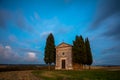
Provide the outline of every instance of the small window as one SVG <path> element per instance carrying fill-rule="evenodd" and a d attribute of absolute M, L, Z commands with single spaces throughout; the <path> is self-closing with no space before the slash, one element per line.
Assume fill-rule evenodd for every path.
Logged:
<path fill-rule="evenodd" d="M 78 46 L 81 48 L 81 45 Z"/>
<path fill-rule="evenodd" d="M 61 54 L 64 55 L 64 52 Z"/>

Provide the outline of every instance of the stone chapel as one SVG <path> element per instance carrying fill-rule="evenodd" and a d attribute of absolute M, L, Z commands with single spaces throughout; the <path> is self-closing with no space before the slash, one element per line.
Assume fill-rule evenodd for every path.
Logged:
<path fill-rule="evenodd" d="M 56 62 L 55 69 L 58 70 L 63 69 L 68 70 L 72 70 L 73 69 L 72 62 L 72 45 L 62 42 L 62 43 L 57 46 L 56 47 Z"/>

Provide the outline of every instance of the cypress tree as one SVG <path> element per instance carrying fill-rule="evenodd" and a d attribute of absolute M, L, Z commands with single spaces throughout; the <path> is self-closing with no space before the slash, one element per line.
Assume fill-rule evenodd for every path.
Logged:
<path fill-rule="evenodd" d="M 86 51 L 86 55 L 87 59 L 86 63 L 89 67 L 90 70 L 90 66 L 92 63 L 93 62 L 91 49 L 90 46 L 89 39 L 87 37 L 85 40 Z"/>
<path fill-rule="evenodd" d="M 76 64 L 84 65 L 86 60 L 85 53 L 85 49 L 86 51 L 85 46 L 84 40 L 82 36 L 76 36 L 75 42 L 74 40 L 73 43 L 73 48 L 72 49 L 73 53 L 73 57 L 72 55 L 73 59 L 73 63 L 78 63 Z"/>
<path fill-rule="evenodd" d="M 81 63 L 78 63 L 84 65 L 86 61 L 85 50 L 86 52 L 84 40 L 82 36 L 80 34 L 79 39 L 79 51 L 80 49 L 79 56 L 79 62 Z"/>
<path fill-rule="evenodd" d="M 76 36 L 75 41 L 73 41 L 72 54 L 73 54 L 72 57 L 73 63 L 79 63 L 79 44 L 78 46 L 79 42 L 79 36 Z"/>
<path fill-rule="evenodd" d="M 53 37 L 52 33 L 50 33 L 47 38 L 46 42 L 45 51 L 44 59 L 45 63 L 49 65 L 49 69 L 50 71 L 50 67 L 52 63 L 55 63 L 55 60 L 56 56 L 55 55 L 56 53 L 54 41 L 54 37 Z"/>

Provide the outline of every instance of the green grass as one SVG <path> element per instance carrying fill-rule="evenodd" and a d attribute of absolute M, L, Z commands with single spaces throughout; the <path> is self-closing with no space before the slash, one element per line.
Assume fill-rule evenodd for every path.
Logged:
<path fill-rule="evenodd" d="M 37 77 L 43 80 L 120 80 L 120 71 L 114 71 L 100 70 L 90 70 L 76 71 L 63 71 L 65 70 L 57 71 L 46 71 L 40 70 L 38 71 L 33 71 L 32 73 Z"/>

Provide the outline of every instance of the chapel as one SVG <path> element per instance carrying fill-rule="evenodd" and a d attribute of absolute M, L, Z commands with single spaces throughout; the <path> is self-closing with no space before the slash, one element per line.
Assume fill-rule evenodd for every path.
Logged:
<path fill-rule="evenodd" d="M 56 62 L 55 69 L 58 70 L 62 70 L 60 69 L 65 70 L 72 70 L 73 69 L 72 62 L 72 45 L 68 44 L 64 42 L 63 42 L 57 46 L 56 47 Z"/>

